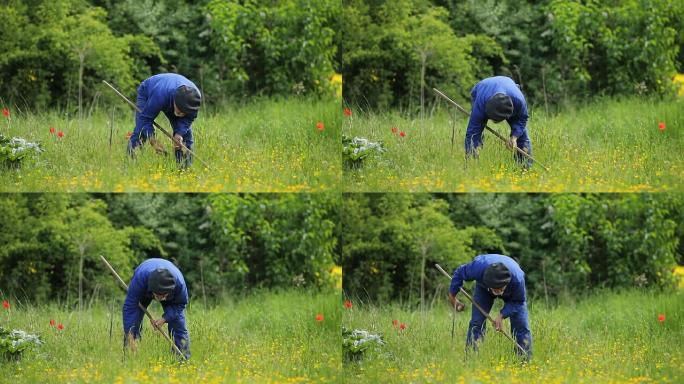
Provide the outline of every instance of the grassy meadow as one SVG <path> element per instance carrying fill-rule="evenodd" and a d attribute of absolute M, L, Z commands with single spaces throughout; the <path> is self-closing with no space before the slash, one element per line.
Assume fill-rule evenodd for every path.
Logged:
<path fill-rule="evenodd" d="M 465 338 L 470 317 L 470 306 L 456 316 L 454 340 L 451 339 L 452 313 L 445 299 L 423 314 L 393 305 L 379 307 L 354 301 L 354 306 L 343 315 L 343 324 L 350 328 L 360 328 L 383 334 L 387 345 L 368 354 L 359 362 L 343 362 L 349 383 L 399 383 L 408 382 L 495 383 L 676 383 L 684 381 L 684 351 L 681 347 L 681 341 L 684 337 L 684 291 L 680 290 L 675 293 L 651 293 L 636 290 L 622 293 L 606 293 L 548 308 L 542 299 L 529 303 L 531 329 L 533 340 L 533 356 L 530 364 L 523 364 L 517 359 L 510 341 L 493 331 L 491 325 L 477 355 L 464 356 Z M 503 304 L 498 299 L 491 313 L 497 313 Z M 392 325 L 393 319 L 407 326 L 404 330 Z M 504 328 L 510 332 L 509 320 L 504 320 Z M 665 316 L 664 322 L 659 320 L 660 313 Z"/>
<path fill-rule="evenodd" d="M 45 344 L 28 352 L 17 362 L 3 362 L 3 382 L 22 383 L 147 383 L 151 382 L 176 383 L 221 383 L 228 382 L 251 383 L 314 383 L 336 382 L 341 368 L 339 323 L 341 314 L 338 294 L 321 294 L 291 291 L 280 293 L 264 293 L 205 309 L 200 299 L 191 301 L 187 311 L 192 356 L 188 363 L 179 363 L 171 353 L 169 345 L 161 336 L 152 331 L 148 319 L 143 326 L 143 336 L 135 353 L 127 352 L 125 358 L 122 349 L 122 332 L 121 306 L 123 298 L 116 300 L 112 325 L 113 331 L 111 337 L 109 304 L 103 303 L 80 313 L 53 306 L 22 306 L 13 302 L 10 311 L 0 308 L 2 325 L 40 334 Z M 162 314 L 161 306 L 154 302 L 149 308 L 156 319 Z M 62 331 L 50 326 L 51 318 L 65 327 Z M 318 314 L 324 315 L 321 321 L 315 320 Z"/>
<path fill-rule="evenodd" d="M 344 118 L 343 133 L 348 136 L 359 136 L 383 142 L 387 152 L 366 161 L 361 169 L 344 169 L 342 179 L 345 190 L 352 192 L 399 191 L 464 192 L 488 191 L 493 192 L 635 192 L 680 191 L 684 188 L 684 159 L 680 155 L 684 146 L 684 98 L 666 101 L 632 98 L 621 100 L 605 99 L 583 106 L 569 107 L 556 114 L 545 114 L 543 106 L 532 107 L 528 124 L 535 159 L 548 168 L 548 172 L 537 166 L 526 172 L 517 166 L 502 142 L 489 132 L 484 133 L 484 145 L 477 160 L 465 161 L 463 145 L 468 118 L 454 109 L 447 110 L 444 103 L 432 113 L 427 108 L 424 123 L 417 117 L 409 117 L 399 112 L 369 113 L 352 107 L 352 116 Z M 510 129 L 507 123 L 493 124 L 488 125 L 508 138 Z M 451 143 L 452 126 L 455 130 L 454 144 Z"/>
<path fill-rule="evenodd" d="M 82 120 L 53 113 L 31 114 L 11 109 L 10 119 L 0 115 L 0 133 L 10 137 L 15 136 L 39 143 L 45 151 L 32 161 L 27 161 L 17 170 L 4 167 L 0 170 L 0 192 L 32 192 L 36 191 L 59 192 L 87 191 L 92 192 L 305 192 L 328 190 L 338 185 L 341 172 L 340 155 L 340 127 L 342 117 L 339 102 L 333 98 L 325 100 L 291 98 L 254 101 L 242 106 L 228 106 L 216 112 L 201 111 L 193 125 L 194 153 L 209 165 L 209 170 L 196 159 L 189 171 L 181 172 L 177 170 L 171 141 L 160 133 L 156 133 L 169 152 L 169 156 L 159 155 L 147 144 L 134 160 L 126 156 L 127 134 L 133 131 L 135 124 L 133 112 L 116 112 L 112 122 L 110 110 L 101 110 Z M 170 124 L 164 115 L 160 114 L 156 121 L 170 132 Z M 50 127 L 55 127 L 55 133 L 50 133 Z M 57 137 L 60 131 L 64 133 L 63 137 Z"/>

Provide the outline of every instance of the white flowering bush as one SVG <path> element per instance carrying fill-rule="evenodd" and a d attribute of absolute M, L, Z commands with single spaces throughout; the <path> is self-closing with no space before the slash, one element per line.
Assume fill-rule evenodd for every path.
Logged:
<path fill-rule="evenodd" d="M 39 336 L 34 334 L 30 334 L 22 330 L 11 330 L 11 331 L 0 326 L 0 352 L 6 360 L 17 360 L 21 358 L 22 353 L 30 348 L 42 345 L 43 343 Z"/>
<path fill-rule="evenodd" d="M 0 162 L 4 163 L 7 167 L 18 168 L 20 165 L 22 160 L 30 156 L 37 155 L 44 151 L 42 150 L 39 143 L 30 142 L 25 139 L 16 137 L 8 138 L 0 134 Z"/>
<path fill-rule="evenodd" d="M 368 158 L 378 155 L 380 155 L 386 151 L 382 142 L 374 142 L 362 137 L 357 137 L 351 138 L 343 134 L 343 163 L 346 168 L 359 168 L 363 165 L 363 161 Z"/>
<path fill-rule="evenodd" d="M 350 361 L 360 360 L 366 352 L 379 348 L 385 345 L 385 343 L 381 335 L 377 334 L 373 334 L 366 330 L 356 329 L 352 330 L 342 327 L 343 341 L 343 353 L 345 360 Z"/>

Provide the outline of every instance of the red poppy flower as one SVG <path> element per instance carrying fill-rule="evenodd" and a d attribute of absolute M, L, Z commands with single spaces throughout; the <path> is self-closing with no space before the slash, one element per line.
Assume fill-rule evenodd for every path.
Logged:
<path fill-rule="evenodd" d="M 344 305 L 346 309 L 351 309 L 352 307 L 353 306 L 351 301 L 349 300 L 345 300 Z"/>
<path fill-rule="evenodd" d="M 401 323 L 400 326 L 400 330 L 405 330 L 407 326 L 406 325 L 405 323 Z"/>
<path fill-rule="evenodd" d="M 57 134 L 57 135 L 59 138 L 63 138 L 64 137 L 64 133 L 63 131 L 59 131 Z"/>
<path fill-rule="evenodd" d="M 392 325 L 393 327 L 397 327 L 398 323 L 398 320 L 394 319 L 392 321 Z"/>
<path fill-rule="evenodd" d="M 50 319 L 49 324 L 50 322 L 50 326 L 54 327 L 56 324 L 55 320 L 54 319 Z"/>
<path fill-rule="evenodd" d="M 54 134 L 56 131 L 57 130 L 53 127 L 49 127 L 51 128 L 49 130 L 50 134 Z"/>
<path fill-rule="evenodd" d="M 325 319 L 324 318 L 323 314 L 319 313 L 318 313 L 315 318 L 315 319 L 317 322 L 321 322 Z"/>
<path fill-rule="evenodd" d="M 320 121 L 316 124 L 316 128 L 320 131 L 323 131 L 324 130 L 324 126 L 323 122 L 320 122 Z"/>
<path fill-rule="evenodd" d="M 347 118 L 348 117 L 352 116 L 352 113 L 351 109 L 347 108 L 344 108 L 344 114 Z"/>
<path fill-rule="evenodd" d="M 4 117 L 8 118 L 10 117 L 10 113 L 9 109 L 5 108 L 3 108 L 2 113 Z"/>
<path fill-rule="evenodd" d="M 660 131 L 664 131 L 666 128 L 666 126 L 664 122 L 659 122 L 658 127 Z"/>
<path fill-rule="evenodd" d="M 659 322 L 663 323 L 665 320 L 665 314 L 659 314 L 658 319 Z"/>
<path fill-rule="evenodd" d="M 64 328 L 63 324 L 61 323 L 60 322 L 57 328 L 60 330 L 63 330 Z"/>
<path fill-rule="evenodd" d="M 398 131 L 399 130 L 395 127 L 392 127 L 391 130 L 392 134 L 396 134 Z"/>
<path fill-rule="evenodd" d="M 7 300 L 3 300 L 3 301 L 2 305 L 4 309 L 8 309 L 10 308 L 10 304 Z"/>
<path fill-rule="evenodd" d="M 403 131 L 401 131 L 399 135 L 402 137 L 405 137 L 406 135 L 407 134 Z"/>

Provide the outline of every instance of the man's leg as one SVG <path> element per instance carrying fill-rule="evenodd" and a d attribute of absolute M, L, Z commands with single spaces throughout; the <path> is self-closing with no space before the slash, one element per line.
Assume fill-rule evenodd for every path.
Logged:
<path fill-rule="evenodd" d="M 140 118 L 140 113 L 136 111 L 135 118 L 136 116 L 136 125 L 131 137 L 129 139 L 127 151 L 129 155 L 134 156 L 134 149 L 142 144 L 144 144 L 150 136 L 150 132 L 146 132 L 141 129 L 142 125 Z M 147 95 L 147 90 L 146 85 L 144 80 L 137 89 L 137 95 L 136 104 L 139 110 L 144 110 L 148 98 Z M 152 133 L 153 136 L 153 130 Z"/>
<path fill-rule="evenodd" d="M 183 310 L 177 319 L 173 321 L 168 323 L 168 328 L 169 334 L 173 337 L 175 345 L 182 351 L 187 360 L 190 358 L 190 343 L 189 336 L 186 325 L 185 314 L 185 310 Z"/>
<path fill-rule="evenodd" d="M 527 354 L 526 358 L 529 362 L 532 354 L 532 338 L 529 326 L 527 307 L 525 305 L 524 309 L 514 314 L 510 317 L 511 327 L 511 332 L 518 344 L 526 350 Z M 518 355 L 522 355 L 522 352 L 516 346 L 515 348 Z"/>
<path fill-rule="evenodd" d="M 526 130 L 525 130 L 523 134 L 517 140 L 517 147 L 528 154 L 529 156 L 533 156 L 532 151 L 532 145 Z M 517 163 L 523 165 L 527 169 L 531 168 L 533 162 L 528 158 L 522 155 L 516 151 L 514 156 Z"/>
<path fill-rule="evenodd" d="M 123 308 L 124 341 L 123 341 L 124 351 L 127 344 L 129 335 L 135 340 L 139 339 L 141 336 L 142 326 L 142 322 L 144 315 L 144 311 L 135 303 L 127 297 L 124 303 Z M 144 299 L 141 303 L 145 308 L 150 304 L 151 300 L 149 299 Z"/>
<path fill-rule="evenodd" d="M 465 140 L 466 160 L 471 157 L 477 159 L 479 156 L 479 151 L 483 145 L 483 139 L 482 135 L 484 131 L 484 126 L 477 128 L 473 128 L 469 126 L 466 131 Z"/>
<path fill-rule="evenodd" d="M 469 325 L 466 343 L 466 352 L 471 345 L 475 351 L 477 349 L 477 341 L 486 334 L 486 317 L 472 304 L 471 313 L 471 319 Z M 494 297 L 488 292 L 477 284 L 476 283 L 474 290 L 473 297 L 474 301 L 488 313 L 490 311 L 494 301 Z"/>

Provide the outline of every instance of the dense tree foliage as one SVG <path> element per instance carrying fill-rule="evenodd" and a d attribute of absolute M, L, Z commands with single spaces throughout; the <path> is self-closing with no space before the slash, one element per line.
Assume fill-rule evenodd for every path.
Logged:
<path fill-rule="evenodd" d="M 58 0 L 54 1 L 10 1 L 0 6 L 0 77 L 1 96 L 4 102 L 14 102 L 25 106 L 75 105 L 78 101 L 79 81 L 83 83 L 87 98 L 93 98 L 97 91 L 99 79 L 108 79 L 126 89 L 132 89 L 135 83 L 134 77 L 135 69 L 129 52 L 134 45 L 148 52 L 154 45 L 148 37 L 131 35 L 115 36 L 107 24 L 106 13 L 103 9 L 91 7 L 84 1 L 74 0 Z"/>
<path fill-rule="evenodd" d="M 126 94 L 132 95 L 140 82 L 150 75 L 163 72 L 181 73 L 192 80 L 204 91 L 205 99 L 215 103 L 256 95 L 281 95 L 304 94 L 329 95 L 333 93 L 331 77 L 341 70 L 334 60 L 338 57 L 335 15 L 339 4 L 333 0 L 288 0 L 275 2 L 263 0 L 238 1 L 184 0 L 144 1 L 132 0 L 9 0 L 0 5 L 0 101 L 4 105 L 15 104 L 24 107 L 61 107 L 73 114 L 79 105 L 91 107 L 102 96 L 115 100 L 101 85 L 103 79 L 115 84 Z"/>
<path fill-rule="evenodd" d="M 341 35 L 345 37 L 343 58 L 345 99 L 350 103 L 381 108 L 392 106 L 415 111 L 419 102 L 421 77 L 431 87 L 443 89 L 460 100 L 469 100 L 469 91 L 478 79 L 495 75 L 508 75 L 521 85 L 528 99 L 534 103 L 555 104 L 597 95 L 656 94 L 672 94 L 672 76 L 684 67 L 684 60 L 680 48 L 683 44 L 684 2 L 661 0 L 600 1 L 548 0 L 537 1 L 451 0 L 404 0 L 398 1 L 350 0 L 345 2 Z"/>
<path fill-rule="evenodd" d="M 333 73 L 333 59 L 335 52 L 333 41 L 334 31 L 333 17 L 338 10 L 334 1 L 311 1 L 297 0 L 272 2 L 266 1 L 229 2 L 222 0 L 213 0 L 207 5 L 210 30 L 210 45 L 214 50 L 219 83 L 231 94 L 243 95 L 250 94 L 299 94 L 309 91 L 324 93 L 332 91 L 328 79 Z"/>
<path fill-rule="evenodd" d="M 233 195 L 132 194 L 90 195 L 82 194 L 8 194 L 0 196 L 0 266 L 0 292 L 24 299 L 42 301 L 54 298 L 68 304 L 82 304 L 103 292 L 116 293 L 117 285 L 98 257 L 103 254 L 125 280 L 130 279 L 133 269 L 144 259 L 158 257 L 170 259 L 183 271 L 192 296 L 210 300 L 225 294 L 239 294 L 262 288 L 309 287 L 324 289 L 334 286 L 332 269 L 339 261 L 335 229 L 339 200 L 330 195 L 285 194 Z"/>
<path fill-rule="evenodd" d="M 343 251 L 344 288 L 347 293 L 380 301 L 399 300 L 412 304 L 444 293 L 445 279 L 433 267 L 436 262 L 451 270 L 483 253 L 503 253 L 516 259 L 526 273 L 527 287 L 531 295 L 550 298 L 570 294 L 582 294 L 595 289 L 639 286 L 668 287 L 673 283 L 672 269 L 682 257 L 684 201 L 680 195 L 650 194 L 607 194 L 593 195 L 565 194 L 543 195 L 509 194 L 462 194 L 440 195 L 414 194 L 355 194 L 345 196 L 341 214 Z"/>

